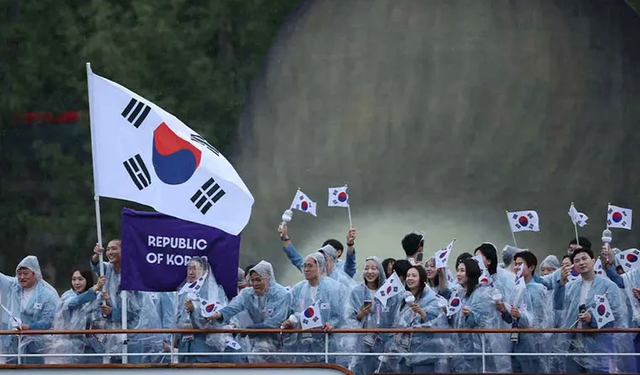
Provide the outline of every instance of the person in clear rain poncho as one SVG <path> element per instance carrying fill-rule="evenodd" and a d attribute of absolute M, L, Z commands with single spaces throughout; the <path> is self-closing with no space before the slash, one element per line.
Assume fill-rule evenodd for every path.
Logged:
<path fill-rule="evenodd" d="M 478 263 L 473 259 L 464 259 L 459 263 L 456 276 L 460 288 L 458 292 L 461 297 L 462 308 L 449 318 L 452 328 L 498 328 L 501 320 L 493 301 L 494 288 L 487 285 L 478 285 L 478 278 L 482 275 Z M 503 353 L 508 351 L 508 345 L 500 335 L 477 333 L 459 333 L 453 338 L 457 350 L 464 353 L 482 353 L 483 339 L 485 343 L 485 352 L 499 352 Z M 482 372 L 482 356 L 457 356 L 453 358 L 453 371 L 459 373 Z M 511 369 L 509 358 L 504 357 L 486 356 L 486 368 L 488 372 L 507 372 Z"/>
<path fill-rule="evenodd" d="M 504 301 L 496 301 L 496 306 L 501 315 L 503 320 L 514 328 L 534 328 L 541 329 L 553 327 L 553 310 L 548 301 L 548 292 L 544 286 L 533 281 L 533 275 L 537 266 L 537 260 L 534 254 L 528 251 L 520 251 L 514 255 L 514 264 L 517 272 L 522 267 L 522 276 L 515 288 L 514 295 L 506 296 Z M 544 334 L 528 333 L 511 333 L 512 353 L 538 353 L 545 352 L 544 346 L 547 341 Z M 511 360 L 513 373 L 544 373 L 550 370 L 548 359 L 534 356 L 512 356 Z"/>
<path fill-rule="evenodd" d="M 363 282 L 351 290 L 346 310 L 345 324 L 347 328 L 393 328 L 395 318 L 399 303 L 402 299 L 402 295 L 397 295 L 386 301 L 386 306 L 374 297 L 375 293 L 384 283 L 386 279 L 385 271 L 378 257 L 373 256 L 366 259 L 363 272 Z M 367 334 L 351 334 L 345 337 L 345 352 L 383 353 L 392 338 L 392 334 L 381 334 L 369 333 Z M 373 373 L 379 365 L 378 359 L 373 356 L 355 356 L 350 359 L 349 369 L 357 374 L 366 374 Z"/>
<path fill-rule="evenodd" d="M 184 282 L 178 290 L 177 301 L 177 319 L 176 328 L 183 329 L 204 329 L 223 328 L 222 324 L 215 320 L 206 320 L 214 314 L 209 315 L 207 311 L 214 311 L 224 307 L 227 302 L 227 297 L 222 287 L 218 284 L 207 260 L 200 257 L 194 257 L 189 261 L 187 269 L 187 276 Z M 193 334 L 182 334 L 177 336 L 177 343 L 180 353 L 209 353 L 232 352 L 240 349 L 239 344 L 231 338 L 231 334 L 216 334 L 197 333 Z M 180 363 L 211 363 L 230 362 L 236 359 L 225 356 L 215 355 L 188 355 L 179 357 Z"/>
<path fill-rule="evenodd" d="M 2 306 L 0 330 L 48 330 L 52 328 L 55 314 L 58 308 L 59 297 L 54 288 L 43 279 L 38 259 L 34 256 L 27 256 L 16 266 L 16 277 L 11 277 L 0 273 L 0 288 L 2 297 L 0 301 Z M 0 336 L 0 352 L 7 354 L 17 354 L 19 349 L 22 354 L 44 354 L 49 344 L 49 336 L 27 335 L 22 337 L 19 348 L 17 336 Z M 44 364 L 44 358 L 40 357 L 21 358 L 22 363 L 31 364 Z M 6 363 L 18 363 L 17 357 L 9 357 Z"/>
<path fill-rule="evenodd" d="M 108 262 L 104 262 L 104 275 L 107 281 L 101 296 L 100 311 L 103 320 L 100 324 L 109 329 L 122 329 L 122 319 L 123 311 L 120 268 L 121 262 L 121 242 L 118 238 L 108 242 L 106 254 Z M 161 328 L 161 322 L 149 293 L 128 291 L 127 295 L 126 316 L 127 329 L 152 329 Z M 150 354 L 163 352 L 163 344 L 165 337 L 161 335 L 145 334 L 127 334 L 126 339 L 128 344 L 127 353 L 146 353 Z M 123 351 L 123 335 L 99 335 L 100 340 L 104 344 L 106 353 L 118 353 Z M 100 274 L 99 255 L 103 252 L 103 248 L 98 244 L 94 248 L 94 254 L 90 261 L 90 266 L 95 273 Z M 127 363 L 143 363 L 160 360 L 160 356 L 152 356 L 130 355 Z M 112 358 L 112 361 L 118 362 L 119 358 Z"/>
<path fill-rule="evenodd" d="M 81 268 L 72 269 L 71 288 L 62 295 L 60 309 L 56 315 L 55 330 L 82 330 L 105 327 L 95 327 L 94 321 L 102 319 L 99 309 L 101 291 L 107 280 L 104 276 L 99 278 L 97 283 L 93 285 L 93 274 L 89 269 Z M 76 356 L 72 354 L 91 354 L 104 353 L 104 346 L 97 335 L 74 335 L 68 336 L 58 335 L 53 338 L 54 343 L 53 350 L 57 353 L 70 355 L 60 357 L 59 361 L 63 363 L 103 363 L 102 356 Z"/>
<path fill-rule="evenodd" d="M 291 301 L 291 296 L 286 289 L 277 283 L 275 277 L 272 265 L 265 261 L 261 261 L 249 271 L 250 287 L 246 288 L 224 308 L 214 314 L 211 319 L 216 319 L 229 323 L 232 318 L 241 312 L 247 312 L 253 323 L 245 327 L 249 329 L 274 328 L 279 328 L 288 315 Z M 278 334 L 253 334 L 251 338 L 251 351 L 255 353 L 275 353 L 281 350 Z M 275 356 L 259 355 L 261 356 L 248 356 L 249 363 L 272 362 L 280 362 L 279 358 Z"/>
<path fill-rule="evenodd" d="M 332 245 L 328 244 L 320 248 L 318 251 L 323 254 L 325 258 L 325 262 L 326 272 L 327 276 L 337 281 L 341 284 L 345 286 L 349 290 L 353 289 L 357 284 L 355 280 L 344 272 L 336 267 L 338 261 L 338 257 L 336 249 Z"/>
<path fill-rule="evenodd" d="M 579 353 L 613 353 L 625 350 L 621 346 L 632 346 L 632 342 L 627 343 L 614 334 L 610 333 L 598 333 L 596 304 L 595 295 L 606 295 L 614 320 L 606 324 L 602 328 L 624 328 L 627 323 L 626 311 L 621 294 L 617 285 L 605 277 L 595 274 L 594 267 L 595 261 L 592 251 L 586 248 L 574 250 L 573 257 L 574 265 L 582 278 L 569 283 L 567 278 L 571 272 L 570 266 L 563 266 L 558 286 L 554 290 L 554 308 L 564 311 L 560 328 L 576 328 L 593 329 L 594 333 L 559 334 L 563 337 L 555 343 L 561 346 L 558 352 Z M 611 357 L 603 356 L 568 356 L 566 360 L 566 371 L 572 373 L 586 372 L 595 373 L 602 373 L 617 372 Z"/>
<path fill-rule="evenodd" d="M 303 265 L 305 279 L 292 287 L 291 294 L 292 298 L 291 305 L 291 312 L 295 319 L 288 318 L 283 324 L 283 329 L 300 328 L 304 313 L 313 311 L 322 318 L 323 330 L 327 332 L 334 328 L 342 327 L 344 320 L 344 305 L 348 295 L 345 286 L 333 279 L 326 276 L 325 257 L 322 253 L 316 252 L 305 257 Z M 313 352 L 324 352 L 325 346 L 325 338 L 323 334 L 306 332 L 295 334 L 285 334 L 284 339 L 285 351 L 306 353 Z M 294 361 L 298 363 L 324 362 L 324 358 L 320 356 L 303 355 L 295 357 Z M 329 335 L 329 352 L 341 351 L 340 336 Z M 314 305 L 319 306 L 319 314 L 316 309 L 310 309 Z"/>
<path fill-rule="evenodd" d="M 436 268 L 435 258 L 431 257 L 425 262 L 424 267 L 426 271 L 427 277 L 427 284 L 431 289 L 435 293 L 441 296 L 446 299 L 449 299 L 451 296 L 451 291 L 448 287 L 446 272 L 445 268 Z"/>
<path fill-rule="evenodd" d="M 407 293 L 403 295 L 398 308 L 395 325 L 398 328 L 448 328 L 446 317 L 440 305 L 440 298 L 432 289 L 427 286 L 427 274 L 423 267 L 415 265 L 408 270 L 405 284 Z M 422 352 L 443 353 L 450 350 L 450 341 L 444 334 L 418 333 L 399 333 L 394 335 L 394 339 L 391 345 L 391 352 L 402 353 L 418 353 Z M 390 364 L 399 363 L 399 371 L 396 365 L 391 366 L 393 372 L 412 373 L 433 373 L 437 370 L 446 372 L 446 358 L 436 355 L 413 355 L 403 357 L 399 359 L 389 359 Z"/>

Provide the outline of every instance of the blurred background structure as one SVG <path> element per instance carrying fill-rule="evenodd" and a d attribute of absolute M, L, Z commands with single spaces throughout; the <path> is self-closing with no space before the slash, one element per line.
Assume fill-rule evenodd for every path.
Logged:
<path fill-rule="evenodd" d="M 541 215 L 541 232 L 518 234 L 518 244 L 541 255 L 562 253 L 574 232 L 566 213 L 571 201 L 591 218 L 581 232 L 598 245 L 608 202 L 640 210 L 639 177 L 634 171 L 640 159 L 640 84 L 640 19 L 635 1 L 425 0 L 231 0 L 201 3 L 188 1 L 30 2 L 0 1 L 0 145 L 2 152 L 0 182 L 0 270 L 9 274 L 25 254 L 37 254 L 58 286 L 66 285 L 69 264 L 86 261 L 95 240 L 91 169 L 84 62 L 90 60 L 96 73 L 117 81 L 162 106 L 202 133 L 232 161 L 256 198 L 252 219 L 243 235 L 242 265 L 262 259 L 272 260 L 285 284 L 295 281 L 297 271 L 286 264 L 275 229 L 298 187 L 319 203 L 318 218 L 296 212 L 289 231 L 302 254 L 314 251 L 328 236 L 343 240 L 349 225 L 345 209 L 325 207 L 327 187 L 349 183 L 359 262 L 367 255 L 402 257 L 400 238 L 409 231 L 424 231 L 427 251 L 435 251 L 457 237 L 455 252 L 471 251 L 478 242 L 491 241 L 499 247 L 512 242 L 504 210 L 536 209 Z M 119 209 L 133 204 L 105 199 L 103 206 L 105 238 L 119 237 Z M 640 236 L 634 231 L 614 231 L 614 245 L 622 248 L 637 247 Z"/>

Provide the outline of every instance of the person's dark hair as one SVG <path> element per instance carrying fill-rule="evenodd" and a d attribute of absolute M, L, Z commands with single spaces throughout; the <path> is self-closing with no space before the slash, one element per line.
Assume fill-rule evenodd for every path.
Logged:
<path fill-rule="evenodd" d="M 567 258 L 573 263 L 573 260 L 571 255 L 565 254 L 562 259 L 563 260 Z"/>
<path fill-rule="evenodd" d="M 394 263 L 393 270 L 397 275 L 403 279 L 406 277 L 407 272 L 411 266 L 410 262 L 406 260 L 402 259 L 398 260 Z"/>
<path fill-rule="evenodd" d="M 581 236 L 579 237 L 578 238 L 579 242 L 574 238 L 569 242 L 569 246 L 571 245 L 578 244 L 582 247 L 591 248 L 592 246 L 591 241 L 586 238 Z"/>
<path fill-rule="evenodd" d="M 72 270 L 71 275 L 73 278 L 73 274 L 77 271 L 79 272 L 82 277 L 86 279 L 86 283 L 85 287 L 81 292 L 81 293 L 86 291 L 95 285 L 94 276 L 93 272 L 87 267 L 85 266 L 78 266 Z"/>
<path fill-rule="evenodd" d="M 519 258 L 523 259 L 526 263 L 528 268 L 529 267 L 533 266 L 534 268 L 532 274 L 535 274 L 535 268 L 536 270 L 538 264 L 537 259 L 537 257 L 532 252 L 525 250 L 521 251 L 520 251 L 513 256 L 514 261 L 518 258 Z"/>
<path fill-rule="evenodd" d="M 591 259 L 594 259 L 594 254 L 590 248 L 587 248 L 583 247 L 575 250 L 571 256 L 571 259 L 572 263 L 573 263 L 575 256 L 581 253 L 587 253 Z"/>
<path fill-rule="evenodd" d="M 344 252 L 344 248 L 343 244 L 339 241 L 335 239 L 328 239 L 322 244 L 322 248 L 323 247 L 327 245 L 331 245 L 336 251 Z"/>
<path fill-rule="evenodd" d="M 416 302 L 421 298 L 424 292 L 425 286 L 426 288 L 427 276 L 426 271 L 423 266 L 414 265 L 410 266 L 407 272 L 412 269 L 416 269 L 418 271 L 419 277 L 419 287 L 418 291 L 416 295 L 414 295 Z M 405 303 L 404 298 L 401 303 L 401 305 L 400 309 L 404 308 Z M 410 290 L 408 286 L 407 286 L 405 281 L 405 290 L 408 291 Z"/>
<path fill-rule="evenodd" d="M 490 262 L 488 268 L 489 274 L 492 275 L 496 273 L 498 265 L 497 255 L 497 251 L 494 245 L 487 243 L 483 243 L 473 251 L 475 255 L 479 250 Z"/>
<path fill-rule="evenodd" d="M 473 257 L 470 253 L 466 252 L 463 252 L 457 257 L 455 265 L 455 266 L 457 270 L 457 266 L 465 259 L 469 259 Z"/>
<path fill-rule="evenodd" d="M 245 273 L 245 276 L 250 275 L 250 270 L 255 267 L 255 264 L 251 264 L 249 265 L 244 269 Z"/>
<path fill-rule="evenodd" d="M 479 266 L 475 259 L 468 258 L 461 261 L 461 263 L 465 265 L 465 270 L 467 279 L 468 279 L 466 288 L 465 289 L 467 296 L 471 295 L 480 282 L 478 280 L 481 275 L 481 271 Z"/>
<path fill-rule="evenodd" d="M 405 253 L 408 257 L 415 255 L 418 251 L 418 249 L 424 245 L 424 237 L 417 233 L 410 233 L 403 238 L 401 242 L 403 249 Z"/>
<path fill-rule="evenodd" d="M 382 264 L 383 270 L 387 278 L 391 276 L 391 274 L 387 274 L 388 271 L 387 271 L 389 263 L 391 263 L 395 264 L 396 260 L 392 258 L 388 258 L 384 260 L 383 259 Z M 392 271 L 393 273 L 393 270 Z"/>
<path fill-rule="evenodd" d="M 432 287 L 439 287 L 439 280 L 440 278 L 437 272 L 437 268 L 436 270 L 436 274 L 433 280 L 428 279 L 428 275 L 427 278 L 427 284 Z M 435 259 L 433 257 L 429 259 L 424 263 L 425 267 L 425 272 L 426 270 L 426 266 L 429 262 L 433 262 L 435 263 Z M 435 268 L 435 264 L 434 265 Z"/>

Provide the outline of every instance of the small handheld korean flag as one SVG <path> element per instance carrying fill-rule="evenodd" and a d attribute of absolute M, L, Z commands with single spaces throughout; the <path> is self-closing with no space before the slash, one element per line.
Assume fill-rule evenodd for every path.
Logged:
<path fill-rule="evenodd" d="M 487 269 L 483 259 L 482 255 L 476 255 L 471 258 L 471 259 L 475 260 L 478 264 L 479 267 L 481 271 L 486 271 Z"/>
<path fill-rule="evenodd" d="M 334 187 L 328 189 L 328 207 L 349 207 L 349 196 L 347 191 L 348 187 L 344 186 L 342 187 Z"/>
<path fill-rule="evenodd" d="M 482 273 L 478 279 L 478 283 L 482 285 L 483 284 L 490 284 L 492 281 L 492 279 L 487 269 L 486 268 L 482 270 Z"/>
<path fill-rule="evenodd" d="M 22 322 L 20 318 L 14 315 L 11 311 L 7 309 L 4 305 L 0 304 L 1 307 L 9 317 L 11 321 L 12 328 L 17 329 L 21 327 L 22 326 Z"/>
<path fill-rule="evenodd" d="M 200 300 L 201 314 L 204 318 L 207 318 L 212 316 L 218 311 L 220 307 L 218 303 L 214 302 L 210 302 L 201 298 Z"/>
<path fill-rule="evenodd" d="M 619 265 L 621 265 L 625 273 L 631 271 L 640 267 L 640 250 L 633 248 L 621 252 L 616 255 L 616 259 Z"/>
<path fill-rule="evenodd" d="M 512 232 L 531 231 L 537 232 L 540 230 L 539 225 L 539 217 L 536 211 L 530 210 L 525 211 L 506 212 L 508 219 Z"/>
<path fill-rule="evenodd" d="M 526 285 L 525 282 L 523 275 L 523 265 L 521 265 L 518 269 L 516 273 L 515 284 L 515 289 L 519 290 L 524 289 Z"/>
<path fill-rule="evenodd" d="M 178 295 L 183 295 L 181 294 L 192 292 L 192 293 L 196 293 L 202 288 L 203 284 L 206 279 L 208 275 L 208 272 L 207 272 L 195 281 L 191 283 L 185 283 L 178 293 Z"/>
<path fill-rule="evenodd" d="M 589 219 L 587 215 L 578 211 L 575 207 L 573 203 L 572 203 L 569 209 L 568 214 L 570 217 L 573 223 L 578 226 L 583 227 L 588 224 L 587 223 L 588 219 Z"/>
<path fill-rule="evenodd" d="M 567 282 L 569 283 L 581 279 L 581 276 L 574 266 L 573 266 L 567 278 Z"/>
<path fill-rule="evenodd" d="M 594 270 L 596 274 L 600 275 L 604 275 L 604 271 L 601 259 L 599 258 L 598 258 L 595 263 L 594 266 Z"/>
<path fill-rule="evenodd" d="M 631 230 L 632 224 L 632 210 L 627 208 L 620 207 L 609 204 L 607 212 L 607 224 L 608 228 L 620 228 L 624 229 Z"/>
<path fill-rule="evenodd" d="M 302 191 L 298 190 L 294 198 L 290 207 L 292 209 L 294 209 L 316 216 L 316 203 L 309 199 Z"/>
<path fill-rule="evenodd" d="M 403 286 L 397 274 L 394 272 L 376 292 L 375 297 L 386 307 L 388 299 L 396 295 L 404 292 Z"/>
<path fill-rule="evenodd" d="M 458 311 L 460 311 L 462 307 L 462 302 L 457 290 L 452 294 L 452 295 L 448 303 L 447 312 L 447 316 L 451 316 L 455 315 Z"/>
<path fill-rule="evenodd" d="M 449 257 L 452 252 L 453 246 L 456 240 L 457 239 L 453 239 L 446 247 L 436 252 L 434 256 L 436 268 L 446 268 Z"/>
<path fill-rule="evenodd" d="M 317 301 L 312 305 L 305 309 L 301 315 L 301 323 L 302 329 L 307 329 L 318 328 L 323 326 L 323 322 L 320 313 L 320 309 L 319 302 L 321 301 Z"/>
<path fill-rule="evenodd" d="M 596 320 L 598 328 L 599 329 L 603 327 L 607 324 L 616 320 L 610 306 L 607 298 L 605 293 L 605 295 L 595 295 L 595 305 L 592 310 L 593 310 L 593 315 Z"/>

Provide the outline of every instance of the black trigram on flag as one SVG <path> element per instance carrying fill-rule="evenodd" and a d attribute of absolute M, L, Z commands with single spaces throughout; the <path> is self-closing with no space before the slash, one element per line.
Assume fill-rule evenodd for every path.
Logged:
<path fill-rule="evenodd" d="M 141 125 L 146 118 L 150 111 L 150 107 L 142 102 L 137 101 L 136 99 L 132 98 L 121 114 L 125 119 L 132 124 L 137 128 Z"/>
<path fill-rule="evenodd" d="M 151 184 L 150 174 L 144 162 L 139 154 L 138 154 L 122 163 L 124 166 L 132 180 L 139 190 L 141 190 L 147 187 Z"/>
<path fill-rule="evenodd" d="M 201 136 L 198 134 L 191 134 L 191 140 L 200 144 L 206 147 L 217 156 L 221 156 L 220 155 L 219 151 Z"/>
<path fill-rule="evenodd" d="M 206 214 L 210 208 L 226 194 L 224 190 L 217 184 L 213 178 L 211 178 L 206 182 L 205 182 L 199 190 L 191 197 L 191 201 L 202 214 Z"/>

